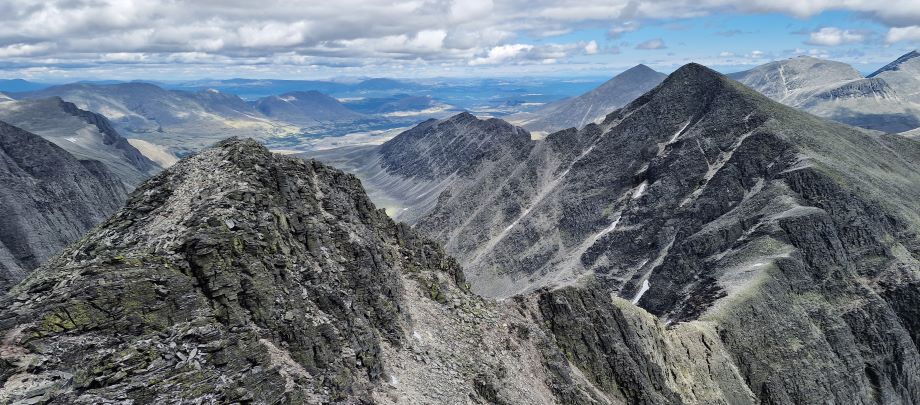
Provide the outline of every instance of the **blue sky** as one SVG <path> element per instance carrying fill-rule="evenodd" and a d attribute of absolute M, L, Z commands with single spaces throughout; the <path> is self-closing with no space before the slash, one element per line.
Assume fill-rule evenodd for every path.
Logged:
<path fill-rule="evenodd" d="M 844 61 L 867 73 L 917 47 L 920 42 L 920 1 L 812 0 L 341 0 L 332 3 L 309 0 L 48 0 L 7 0 L 0 3 L 0 78 L 24 78 L 37 81 L 60 82 L 82 79 L 130 79 L 175 80 L 237 77 L 303 79 L 382 76 L 395 77 L 607 76 L 642 62 L 666 73 L 692 60 L 729 73 L 778 59 L 807 55 Z"/>

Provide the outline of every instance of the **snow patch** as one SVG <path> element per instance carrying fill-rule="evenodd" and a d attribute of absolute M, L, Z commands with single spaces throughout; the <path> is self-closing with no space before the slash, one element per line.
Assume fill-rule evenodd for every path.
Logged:
<path fill-rule="evenodd" d="M 633 304 L 637 304 L 641 298 L 650 288 L 650 284 L 647 278 L 643 281 L 643 282 L 640 288 L 640 289 L 632 301 Z"/>
<path fill-rule="evenodd" d="M 641 183 L 635 190 L 631 198 L 636 199 L 640 197 L 644 194 L 646 189 L 648 185 L 648 181 L 646 180 Z"/>

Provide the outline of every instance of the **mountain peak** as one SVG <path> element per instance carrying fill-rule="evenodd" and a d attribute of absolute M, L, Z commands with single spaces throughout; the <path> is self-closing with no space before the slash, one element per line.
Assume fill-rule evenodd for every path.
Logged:
<path fill-rule="evenodd" d="M 701 90 L 710 91 L 726 88 L 736 89 L 736 86 L 731 86 L 731 83 L 727 77 L 716 71 L 697 63 L 689 63 L 682 66 L 669 75 L 662 83 L 657 90 L 688 94 L 695 93 Z M 655 91 L 649 93 L 657 93 Z"/>
<path fill-rule="evenodd" d="M 381 147 L 383 159 L 382 164 L 388 171 L 416 175 L 428 178 L 434 178 L 445 174 L 469 171 L 485 161 L 495 159 L 506 153 L 517 154 L 529 149 L 531 145 L 531 136 L 527 131 L 500 119 L 480 119 L 468 112 L 463 112 L 449 118 L 438 121 L 428 120 L 396 136 Z"/>
<path fill-rule="evenodd" d="M 643 72 L 642 73 L 656 72 L 655 70 L 644 64 L 638 64 L 622 72 L 622 74 L 629 73 Z"/>
<path fill-rule="evenodd" d="M 920 57 L 920 52 L 917 50 L 913 50 L 901 56 L 894 61 L 884 66 L 883 67 L 867 76 L 867 77 L 871 78 L 876 76 L 884 72 L 889 71 L 893 71 L 900 70 L 902 64 L 906 62 L 915 58 Z"/>

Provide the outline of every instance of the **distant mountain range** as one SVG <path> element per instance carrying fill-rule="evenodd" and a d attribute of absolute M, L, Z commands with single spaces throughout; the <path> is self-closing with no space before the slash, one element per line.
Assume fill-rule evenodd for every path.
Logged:
<path fill-rule="evenodd" d="M 27 81 L 22 79 L 0 79 L 0 92 L 21 92 L 39 90 L 50 86 L 49 85 Z"/>
<path fill-rule="evenodd" d="M 343 105 L 336 99 L 316 91 L 308 91 L 306 92 L 293 92 L 262 98 L 256 101 L 254 105 L 257 110 L 266 116 L 282 121 L 308 127 L 323 124 L 329 124 L 367 120 L 372 118 L 351 110 Z"/>
<path fill-rule="evenodd" d="M 852 125 L 884 132 L 901 132 L 920 127 L 920 96 L 920 80 L 915 79 L 920 61 L 912 60 L 915 52 L 900 58 L 879 71 L 864 77 L 852 67 L 844 63 L 803 56 L 769 63 L 747 71 L 731 74 L 729 76 L 780 102 L 817 115 Z"/>
<path fill-rule="evenodd" d="M 442 117 L 456 110 L 429 97 L 400 94 L 379 99 L 353 98 L 348 101 L 365 106 L 376 105 L 377 109 L 366 114 L 350 109 L 339 100 L 317 91 L 303 91 L 289 92 L 248 102 L 236 95 L 213 89 L 194 91 L 168 90 L 151 83 L 133 82 L 110 84 L 80 83 L 48 87 L 40 90 L 11 94 L 14 98 L 22 100 L 46 99 L 50 97 L 58 97 L 85 110 L 97 112 L 108 118 L 116 130 L 151 153 L 151 157 L 164 162 L 170 161 L 169 155 L 183 156 L 194 152 L 228 135 L 252 137 L 280 148 L 295 148 L 314 137 L 336 136 L 408 126 L 428 117 Z M 355 88 L 383 89 L 404 88 L 399 82 L 377 80 Z"/>
<path fill-rule="evenodd" d="M 292 124 L 274 121 L 263 115 L 237 96 L 213 91 L 187 92 L 166 90 L 150 83 L 84 84 L 54 86 L 38 91 L 16 94 L 17 98 L 26 99 L 59 97 L 83 109 L 100 113 L 108 118 L 123 135 L 129 138 L 138 138 L 170 148 L 172 152 L 181 155 L 195 151 L 229 135 L 241 135 L 265 139 L 271 137 L 298 133 L 299 129 Z"/>
<path fill-rule="evenodd" d="M 508 117 L 508 121 L 544 135 L 567 128 L 581 128 L 586 125 L 602 119 L 612 111 L 624 106 L 661 83 L 667 75 L 640 64 L 619 74 L 595 89 L 574 98 L 562 100 L 549 104 L 532 112 L 513 115 Z"/>

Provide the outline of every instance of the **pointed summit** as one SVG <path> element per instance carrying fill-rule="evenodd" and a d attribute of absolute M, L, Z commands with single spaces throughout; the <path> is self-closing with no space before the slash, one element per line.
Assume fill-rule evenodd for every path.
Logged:
<path fill-rule="evenodd" d="M 667 75 L 656 71 L 645 65 L 640 64 L 621 73 L 589 92 L 574 98 L 559 101 L 548 105 L 532 113 L 517 114 L 509 118 L 511 122 L 522 126 L 527 129 L 544 135 L 549 133 L 568 128 L 582 128 L 591 123 L 598 121 L 611 112 L 623 106 L 659 84 Z"/>

